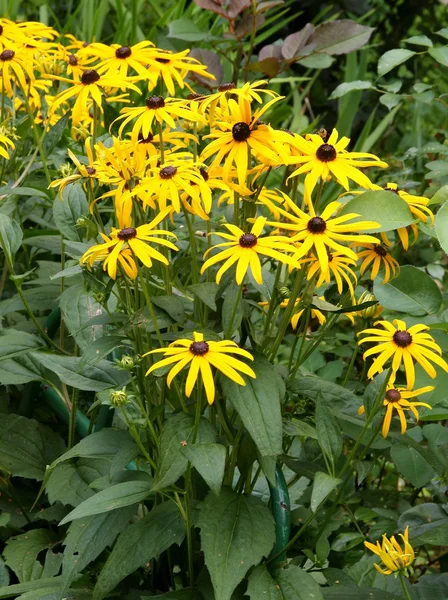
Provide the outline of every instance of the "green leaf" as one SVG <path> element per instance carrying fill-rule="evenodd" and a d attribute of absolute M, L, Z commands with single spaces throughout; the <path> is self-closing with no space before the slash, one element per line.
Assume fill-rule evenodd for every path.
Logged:
<path fill-rule="evenodd" d="M 333 63 L 335 59 L 325 53 L 316 53 L 301 59 L 297 61 L 300 65 L 310 69 L 325 69 L 330 67 Z"/>
<path fill-rule="evenodd" d="M 428 206 L 435 204 L 444 203 L 448 201 L 448 185 L 444 185 L 433 195 L 428 204 Z"/>
<path fill-rule="evenodd" d="M 433 503 L 425 503 L 407 510 L 399 517 L 398 526 L 402 531 L 409 525 L 409 537 L 413 545 L 430 544 L 444 546 L 448 546 L 448 514 L 446 507 Z"/>
<path fill-rule="evenodd" d="M 33 312 L 36 312 L 46 310 L 51 310 L 57 307 L 57 300 L 60 294 L 60 285 L 49 285 L 47 286 L 41 286 L 25 290 L 24 295 Z M 20 311 L 24 311 L 24 306 L 20 296 L 16 295 L 0 302 L 0 316 L 6 315 L 12 312 Z"/>
<path fill-rule="evenodd" d="M 332 93 L 329 98 L 330 100 L 340 98 L 344 96 L 348 93 L 352 91 L 356 91 L 368 89 L 372 89 L 372 84 L 370 81 L 356 80 L 355 81 L 347 82 L 338 85 Z"/>
<path fill-rule="evenodd" d="M 323 472 L 318 471 L 315 475 L 312 492 L 310 506 L 312 511 L 315 512 L 320 505 L 342 481 L 341 479 L 333 477 Z"/>
<path fill-rule="evenodd" d="M 49 200 L 48 194 L 44 191 L 39 189 L 28 187 L 20 187 L 4 186 L 0 188 L 0 196 L 6 195 L 29 196 L 34 196 L 45 199 L 45 200 Z"/>
<path fill-rule="evenodd" d="M 44 346 L 44 343 L 35 336 L 26 332 L 12 329 L 0 329 L 0 361 L 3 360 L 22 355 L 30 351 Z"/>
<path fill-rule="evenodd" d="M 208 36 L 207 32 L 203 31 L 192 21 L 184 18 L 183 18 L 168 22 L 168 38 L 178 39 L 189 42 L 204 41 Z"/>
<path fill-rule="evenodd" d="M 10 261 L 13 262 L 14 258 L 22 243 L 23 234 L 19 223 L 1 212 L 0 215 L 0 246 Z"/>
<path fill-rule="evenodd" d="M 0 585 L 1 587 L 8 586 L 10 578 L 8 569 L 7 569 L 3 559 L 1 557 L 0 560 Z"/>
<path fill-rule="evenodd" d="M 69 287 L 60 297 L 60 306 L 63 316 L 64 321 L 71 335 L 82 350 L 90 346 L 92 342 L 103 336 L 103 325 L 88 325 L 89 321 L 94 317 L 106 313 L 105 309 L 96 301 L 92 293 L 85 290 L 83 284 Z"/>
<path fill-rule="evenodd" d="M 69 240 L 76 241 L 80 241 L 79 231 L 76 224 L 80 217 L 88 214 L 88 204 L 84 190 L 81 184 L 73 184 L 65 187 L 62 197 L 58 194 L 53 203 L 53 217 L 57 227 L 63 236 Z"/>
<path fill-rule="evenodd" d="M 315 428 L 306 422 L 293 418 L 284 422 L 284 430 L 287 435 L 295 435 L 309 437 L 313 439 L 317 439 L 317 434 Z"/>
<path fill-rule="evenodd" d="M 335 418 L 328 408 L 320 392 L 317 397 L 316 406 L 316 412 L 315 416 L 317 436 L 319 445 L 326 456 L 334 465 L 342 452 L 342 448 L 343 444 L 342 439 L 342 435 L 338 424 Z"/>
<path fill-rule="evenodd" d="M 111 363 L 105 360 L 99 361 L 97 365 L 91 367 L 82 364 L 82 359 L 78 357 L 62 356 L 41 352 L 32 352 L 31 356 L 39 362 L 45 367 L 56 374 L 62 382 L 81 390 L 90 391 L 97 391 L 124 386 L 129 380 L 129 374 L 125 371 L 119 370 Z"/>
<path fill-rule="evenodd" d="M 201 506 L 198 525 L 201 531 L 201 542 L 206 564 L 212 580 L 216 600 L 230 600 L 234 590 L 251 567 L 258 564 L 262 558 L 268 556 L 273 546 L 275 539 L 274 522 L 269 510 L 261 501 L 252 496 L 248 497 L 240 495 L 228 488 L 223 488 L 218 498 L 213 494 L 209 494 Z"/>
<path fill-rule="evenodd" d="M 165 594 L 154 596 L 141 596 L 141 600 L 204 600 L 204 598 L 198 590 L 189 588 L 191 589 L 184 589 L 176 591 L 169 592 Z"/>
<path fill-rule="evenodd" d="M 222 326 L 228 338 L 240 327 L 244 313 L 244 306 L 242 296 L 241 287 L 232 281 L 230 285 L 227 287 L 222 308 Z"/>
<path fill-rule="evenodd" d="M 88 459 L 73 460 L 61 463 L 60 462 L 51 473 L 46 485 L 46 490 L 50 503 L 53 504 L 58 501 L 65 505 L 77 506 L 95 494 L 90 484 L 98 478 L 109 474 L 110 466 L 110 460 L 88 458 Z"/>
<path fill-rule="evenodd" d="M 446 38 L 444 39 L 448 39 L 448 28 L 443 28 L 434 33 L 440 36 Z"/>
<path fill-rule="evenodd" d="M 381 95 L 379 99 L 379 102 L 385 106 L 390 110 L 397 106 L 401 100 L 401 96 L 397 94 L 386 93 L 382 95 Z"/>
<path fill-rule="evenodd" d="M 37 381 L 45 379 L 45 370 L 38 361 L 28 354 L 9 359 L 6 359 L 0 362 L 0 383 L 3 385 L 13 385 L 24 384 L 33 381 Z"/>
<path fill-rule="evenodd" d="M 448 49 L 448 48 L 447 46 L 431 48 L 427 52 L 439 63 L 444 66 L 448 66 Z"/>
<path fill-rule="evenodd" d="M 194 428 L 194 418 L 190 415 L 184 413 L 180 413 L 169 418 L 166 422 L 162 430 L 160 445 L 159 460 L 159 464 L 156 476 L 154 482 L 153 491 L 158 491 L 173 484 L 185 473 L 188 464 L 188 460 L 182 451 L 185 444 L 191 444 L 193 440 Z M 198 436 L 196 442 L 198 444 L 215 442 L 215 433 L 209 421 L 201 419 L 199 425 Z"/>
<path fill-rule="evenodd" d="M 102 337 L 92 342 L 83 352 L 81 363 L 82 366 L 86 365 L 95 366 L 100 361 L 106 357 L 115 349 L 121 346 L 129 345 L 131 343 L 121 336 L 113 336 L 111 335 Z"/>
<path fill-rule="evenodd" d="M 386 284 L 374 282 L 374 288 L 373 293 L 382 306 L 390 310 L 416 315 L 431 314 L 437 313 L 442 303 L 442 296 L 440 290 L 432 277 L 414 266 L 408 265 L 401 267 L 399 275 Z"/>
<path fill-rule="evenodd" d="M 397 66 L 405 62 L 417 53 L 409 50 L 403 49 L 394 49 L 389 51 L 388 51 L 381 56 L 378 62 L 378 74 L 380 78 L 392 70 Z"/>
<path fill-rule="evenodd" d="M 435 473 L 431 466 L 427 462 L 416 450 L 398 442 L 391 449 L 391 456 L 399 473 L 413 485 L 417 488 L 423 487 L 426 484 L 434 477 Z"/>
<path fill-rule="evenodd" d="M 343 387 L 315 376 L 297 377 L 288 387 L 288 390 L 296 394 L 300 394 L 316 400 L 320 392 L 326 402 L 334 408 L 341 410 L 347 407 L 360 406 L 363 401 L 351 391 Z"/>
<path fill-rule="evenodd" d="M 432 47 L 433 43 L 430 38 L 425 35 L 417 35 L 411 37 L 404 40 L 404 42 L 411 44 L 428 47 Z"/>
<path fill-rule="evenodd" d="M 48 132 L 47 132 L 43 141 L 43 146 L 44 152 L 47 157 L 51 155 L 52 152 L 61 138 L 69 121 L 71 114 L 70 110 L 58 120 L 56 124 L 52 126 Z"/>
<path fill-rule="evenodd" d="M 76 576 L 90 563 L 95 560 L 106 547 L 110 547 L 121 532 L 125 529 L 135 512 L 135 507 L 130 506 L 101 514 L 93 515 L 84 519 L 77 520 L 71 523 L 64 541 L 65 548 L 63 558 L 62 573 L 64 585 L 63 592 L 67 589 Z"/>
<path fill-rule="evenodd" d="M 322 592 L 320 587 L 309 573 L 295 565 L 289 565 L 287 568 L 274 572 L 275 579 L 280 587 L 282 594 L 283 600 L 323 600 Z"/>
<path fill-rule="evenodd" d="M 273 366 L 264 358 L 257 356 L 251 366 L 256 374 L 256 379 L 246 377 L 246 386 L 241 386 L 225 377 L 221 378 L 222 389 L 225 397 L 235 408 L 262 456 L 274 456 L 280 454 L 282 450 L 282 433 L 281 410 L 280 406 L 284 396 L 284 387 L 283 382 Z"/>
<path fill-rule="evenodd" d="M 83 502 L 72 511 L 58 524 L 62 525 L 77 519 L 110 511 L 120 508 L 136 504 L 146 499 L 152 493 L 152 481 L 149 477 L 147 481 L 138 480 L 119 483 L 103 490 Z"/>
<path fill-rule="evenodd" d="M 192 464 L 203 478 L 212 491 L 217 495 L 219 495 L 221 488 L 224 475 L 226 456 L 226 449 L 222 444 L 208 443 L 197 445 L 187 445 L 182 448 L 182 453 Z"/>
<path fill-rule="evenodd" d="M 349 19 L 342 19 L 340 20 L 335 20 L 319 25 L 312 34 L 307 43 L 314 46 L 313 51 L 325 53 L 331 55 L 337 55 L 346 54 L 362 47 L 368 42 L 375 28 L 373 28 L 361 25 Z"/>
<path fill-rule="evenodd" d="M 216 297 L 219 287 L 216 283 L 212 282 L 207 282 L 203 283 L 189 285 L 187 289 L 192 291 L 192 293 L 196 296 L 207 306 L 212 310 L 215 311 L 217 310 L 216 301 Z"/>
<path fill-rule="evenodd" d="M 447 255 L 448 253 L 448 201 L 443 204 L 443 205 L 439 210 L 436 215 L 435 220 L 435 228 L 438 240 L 442 248 Z"/>
<path fill-rule="evenodd" d="M 248 595 L 251 600 L 284 600 L 284 597 L 278 584 L 268 571 L 265 565 L 259 565 L 253 570 L 248 579 L 248 585 L 246 595 Z"/>
<path fill-rule="evenodd" d="M 57 543 L 54 538 L 51 532 L 45 529 L 34 529 L 22 534 L 8 539 L 3 555 L 6 565 L 13 570 L 20 582 L 27 582 L 31 580 L 36 559 L 38 554 L 44 549 L 51 547 Z"/>
<path fill-rule="evenodd" d="M 101 600 L 121 581 L 127 576 L 153 559 L 158 557 L 174 543 L 180 545 L 185 535 L 185 525 L 176 505 L 171 502 L 166 502 L 157 506 L 145 517 L 129 527 L 121 533 L 110 555 L 99 576 L 93 595 L 93 600 Z"/>
<path fill-rule="evenodd" d="M 182 324 L 185 320 L 185 312 L 184 305 L 180 297 L 174 296 L 164 295 L 162 296 L 155 296 L 151 297 L 151 301 L 157 306 L 163 310 L 177 323 Z"/>
<path fill-rule="evenodd" d="M 339 552 L 345 552 L 358 545 L 364 542 L 365 538 L 363 534 L 358 533 L 354 532 L 340 533 L 333 541 L 331 545 L 331 550 Z"/>
<path fill-rule="evenodd" d="M 36 421 L 16 414 L 3 414 L 0 420 L 0 468 L 16 476 L 39 480 L 43 479 L 47 465 L 64 451 L 64 443 L 58 434 Z"/>
<path fill-rule="evenodd" d="M 407 203 L 395 193 L 388 191 L 368 191 L 356 196 L 344 205 L 338 215 L 341 216 L 351 213 L 355 213 L 360 216 L 352 221 L 354 223 L 360 221 L 371 221 L 379 223 L 379 227 L 369 229 L 368 231 L 374 233 L 394 230 L 398 228 L 405 227 L 414 222 L 414 218 Z"/>

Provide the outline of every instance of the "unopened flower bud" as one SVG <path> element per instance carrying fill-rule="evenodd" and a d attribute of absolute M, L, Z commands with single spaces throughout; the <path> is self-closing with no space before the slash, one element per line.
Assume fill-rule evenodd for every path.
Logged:
<path fill-rule="evenodd" d="M 110 392 L 110 398 L 111 404 L 115 407 L 119 407 L 125 405 L 127 402 L 127 395 L 125 391 L 123 390 L 115 390 Z"/>
<path fill-rule="evenodd" d="M 124 356 L 120 359 L 119 364 L 121 368 L 127 370 L 131 370 L 133 369 L 135 365 L 135 361 L 133 357 L 131 356 Z"/>
<path fill-rule="evenodd" d="M 377 318 L 382 311 L 383 311 L 383 307 L 378 304 L 373 305 L 368 307 L 361 310 L 356 313 L 366 319 L 370 319 Z M 358 304 L 360 304 L 376 300 L 375 296 L 371 293 L 366 291 L 359 297 Z"/>
<path fill-rule="evenodd" d="M 280 296 L 284 299 L 288 299 L 290 297 L 291 293 L 290 289 L 288 287 L 284 286 L 281 286 L 278 291 Z"/>

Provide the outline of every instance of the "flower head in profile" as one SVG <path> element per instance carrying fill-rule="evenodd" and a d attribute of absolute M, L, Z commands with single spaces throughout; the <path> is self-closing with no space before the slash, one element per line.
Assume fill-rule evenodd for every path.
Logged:
<path fill-rule="evenodd" d="M 142 225 L 136 228 L 132 227 L 130 220 L 124 221 L 119 217 L 120 229 L 113 228 L 109 237 L 101 233 L 104 242 L 93 246 L 86 251 L 80 260 L 81 264 L 86 264 L 91 267 L 95 261 L 103 261 L 103 267 L 112 279 L 116 279 L 118 262 L 122 265 L 127 275 L 134 279 L 137 274 L 134 259 L 139 259 L 146 267 L 151 268 L 153 259 L 168 265 L 168 259 L 150 244 L 162 245 L 174 251 L 179 250 L 173 243 L 165 239 L 156 237 L 162 235 L 177 238 L 174 234 L 168 231 L 155 229 L 158 224 L 171 212 L 167 209 L 158 214 L 150 223 Z"/>
<path fill-rule="evenodd" d="M 1 134 L 0 135 L 0 156 L 9 161 L 9 157 L 8 148 L 9 146 L 12 150 L 16 149 L 14 144 L 8 136 Z"/>
<path fill-rule="evenodd" d="M 395 572 L 404 571 L 411 566 L 415 558 L 414 550 L 409 542 L 408 531 L 408 526 L 403 534 L 400 534 L 403 544 L 401 547 L 394 536 L 389 539 L 383 534 L 382 543 L 377 542 L 376 545 L 365 541 L 364 545 L 381 559 L 383 566 L 374 563 L 375 569 L 384 575 L 389 575 Z"/>
<path fill-rule="evenodd" d="M 398 261 L 392 257 L 385 246 L 383 245 L 377 239 L 377 243 L 363 243 L 362 247 L 367 248 L 357 253 L 359 259 L 363 259 L 360 268 L 361 276 L 371 267 L 370 279 L 373 280 L 378 276 L 381 266 L 384 266 L 384 275 L 382 281 L 383 284 L 388 283 L 390 279 L 398 275 L 400 268 Z"/>
<path fill-rule="evenodd" d="M 301 304 L 301 298 L 297 298 L 294 304 L 294 311 L 291 317 L 291 326 L 294 330 L 297 329 L 298 323 L 300 319 L 305 311 L 306 307 Z M 312 319 L 317 319 L 320 325 L 323 325 L 326 321 L 326 316 L 319 310 L 315 308 L 311 308 L 311 313 L 310 315 Z M 289 299 L 287 298 L 280 303 L 280 308 L 287 308 L 289 303 Z M 269 302 L 260 302 L 259 305 L 265 307 L 269 306 Z M 326 300 L 322 295 L 318 298 L 321 300 Z M 296 306 L 298 309 L 296 312 Z"/>
<path fill-rule="evenodd" d="M 226 249 L 206 260 L 202 267 L 201 274 L 210 267 L 219 262 L 225 261 L 218 271 L 216 277 L 216 282 L 219 283 L 224 273 L 236 263 L 236 281 L 238 285 L 242 283 L 249 267 L 256 282 L 263 284 L 260 256 L 264 256 L 278 261 L 285 264 L 292 264 L 298 268 L 299 264 L 293 261 L 283 252 L 292 253 L 296 249 L 291 243 L 289 238 L 282 236 L 261 236 L 266 221 L 265 217 L 258 217 L 249 233 L 232 224 L 224 224 L 230 233 L 216 233 L 216 235 L 228 241 L 218 244 L 205 252 L 204 257 L 213 249 L 222 247 Z"/>
<path fill-rule="evenodd" d="M 146 354 L 163 353 L 165 358 L 153 364 L 148 370 L 146 375 L 158 369 L 169 365 L 173 365 L 167 376 L 167 384 L 169 388 L 172 380 L 183 368 L 190 366 L 186 381 L 185 392 L 186 396 L 190 397 L 200 372 L 209 405 L 214 402 L 215 394 L 215 387 L 212 369 L 214 367 L 220 371 L 227 377 L 239 385 L 245 386 L 246 383 L 240 373 L 256 378 L 255 372 L 244 362 L 231 355 L 237 355 L 253 361 L 253 356 L 247 351 L 239 347 L 235 342 L 228 340 L 218 341 L 204 340 L 203 333 L 193 332 L 193 341 L 189 339 L 179 339 L 170 344 L 168 348 L 161 348 L 150 351 Z"/>
<path fill-rule="evenodd" d="M 388 382 L 383 404 L 386 408 L 382 429 L 382 434 L 385 439 L 389 432 L 394 410 L 395 410 L 400 420 L 401 430 L 402 435 L 407 431 L 407 424 L 405 411 L 411 411 L 418 422 L 419 415 L 416 407 L 422 406 L 431 409 L 431 405 L 421 402 L 409 401 L 414 398 L 422 394 L 430 392 L 434 390 L 434 386 L 428 386 L 415 390 L 410 391 L 402 387 L 395 387 L 394 383 Z M 366 411 L 363 405 L 358 409 L 358 414 L 361 415 Z"/>
<path fill-rule="evenodd" d="M 436 377 L 436 371 L 431 362 L 448 372 L 448 365 L 441 355 L 441 349 L 435 342 L 432 336 L 426 332 L 430 328 L 422 324 L 417 324 L 407 328 L 405 321 L 396 319 L 391 323 L 385 320 L 378 321 L 374 324 L 382 326 L 363 330 L 358 335 L 368 335 L 357 343 L 373 342 L 377 344 L 362 354 L 365 359 L 375 354 L 377 355 L 368 371 L 368 377 L 372 379 L 375 374 L 382 372 L 387 361 L 392 358 L 392 370 L 395 374 L 403 363 L 407 381 L 407 387 L 410 391 L 415 386 L 415 370 L 414 361 L 418 363 L 432 379 Z"/>
<path fill-rule="evenodd" d="M 308 280 L 317 275 L 316 287 L 319 288 L 324 282 L 329 285 L 334 277 L 337 287 L 338 293 L 342 295 L 345 281 L 352 297 L 354 296 L 354 286 L 357 282 L 357 277 L 352 268 L 356 266 L 356 261 L 340 252 L 332 252 L 328 251 L 328 269 L 326 273 L 322 271 L 321 265 L 319 259 L 315 257 L 310 258 L 303 261 L 309 263 Z"/>
<path fill-rule="evenodd" d="M 59 187 L 59 195 L 62 195 L 64 190 L 67 185 L 80 180 L 88 180 L 96 177 L 96 170 L 93 165 L 94 159 L 91 144 L 91 138 L 87 138 L 85 141 L 85 149 L 88 161 L 87 165 L 81 162 L 71 150 L 67 149 L 69 156 L 77 168 L 77 172 L 55 180 L 49 185 L 49 188 Z"/>
<path fill-rule="evenodd" d="M 176 96 L 175 87 L 176 83 L 182 90 L 185 86 L 185 78 L 192 73 L 211 80 L 215 80 L 215 76 L 207 71 L 207 66 L 201 63 L 200 61 L 189 55 L 190 51 L 189 49 L 174 53 L 167 50 L 157 49 L 154 50 L 154 62 L 151 62 L 151 67 L 149 70 L 149 89 L 152 90 L 161 79 L 166 87 L 170 96 Z"/>
<path fill-rule="evenodd" d="M 348 137 L 341 137 L 338 142 L 339 133 L 334 128 L 327 141 L 319 134 L 309 134 L 304 138 L 300 136 L 294 136 L 294 144 L 301 155 L 288 158 L 288 164 L 302 165 L 292 173 L 290 177 L 306 173 L 305 182 L 305 201 L 310 203 L 312 193 L 319 178 L 326 181 L 334 177 L 339 184 L 343 186 L 345 190 L 349 191 L 349 179 L 364 188 L 373 189 L 373 185 L 369 178 L 360 170 L 369 167 L 386 168 L 388 165 L 373 154 L 358 152 L 348 152 L 346 149 L 350 141 Z"/>
<path fill-rule="evenodd" d="M 1 85 L 2 91 L 6 93 L 9 97 L 13 97 L 13 84 L 15 80 L 26 95 L 28 87 L 27 81 L 32 83 L 35 79 L 33 71 L 33 60 L 27 56 L 23 48 L 17 47 L 11 44 L 0 52 L 0 63 Z"/>
<path fill-rule="evenodd" d="M 95 67 L 98 72 L 109 77 L 119 76 L 120 77 L 127 77 L 129 69 L 138 74 L 140 78 L 149 79 L 148 67 L 154 58 L 154 44 L 149 41 L 143 41 L 131 46 L 116 44 L 107 45 L 100 43 L 92 43 L 81 49 L 78 53 L 81 58 L 87 57 L 89 59 L 99 59 L 100 61 Z"/>

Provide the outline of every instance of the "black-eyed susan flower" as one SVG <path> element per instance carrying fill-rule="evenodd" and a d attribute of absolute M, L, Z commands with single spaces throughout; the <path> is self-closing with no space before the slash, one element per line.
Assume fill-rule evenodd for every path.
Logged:
<path fill-rule="evenodd" d="M 339 294 L 342 294 L 345 280 L 352 297 L 354 296 L 354 288 L 353 284 L 357 285 L 357 277 L 353 270 L 356 264 L 355 260 L 339 252 L 328 252 L 328 269 L 325 274 L 322 270 L 319 259 L 315 257 L 309 258 L 302 262 L 309 262 L 308 280 L 317 275 L 316 287 L 320 287 L 324 282 L 330 285 L 332 277 L 335 280 Z"/>
<path fill-rule="evenodd" d="M 278 210 L 281 216 L 285 218 L 285 222 L 275 222 L 267 221 L 267 224 L 292 232 L 291 242 L 302 242 L 297 249 L 293 257 L 296 261 L 306 256 L 310 250 L 314 249 L 320 264 L 320 269 L 325 277 L 329 270 L 329 263 L 328 248 L 357 261 L 357 255 L 348 247 L 341 245 L 341 242 L 349 242 L 358 241 L 364 243 L 374 243 L 378 240 L 370 235 L 354 235 L 358 232 L 379 227 L 378 223 L 367 221 L 349 222 L 360 216 L 355 213 L 350 213 L 346 215 L 333 218 L 329 218 L 340 206 L 340 202 L 330 202 L 319 217 L 315 213 L 313 207 L 310 203 L 310 214 L 305 213 L 286 196 L 283 204 Z"/>
<path fill-rule="evenodd" d="M 381 545 L 378 541 L 376 545 L 365 541 L 364 545 L 381 559 L 383 567 L 377 564 L 374 564 L 375 569 L 384 575 L 389 575 L 395 572 L 405 571 L 413 564 L 415 557 L 414 550 L 409 542 L 408 531 L 409 527 L 406 527 L 404 534 L 399 534 L 403 543 L 403 547 L 398 543 L 394 536 L 389 539 L 383 534 Z"/>
<path fill-rule="evenodd" d="M 395 258 L 393 258 L 384 245 L 377 240 L 377 243 L 363 243 L 362 247 L 367 248 L 357 253 L 359 259 L 363 259 L 360 268 L 361 276 L 365 273 L 369 267 L 371 268 L 370 279 L 375 280 L 382 265 L 384 268 L 384 275 L 382 283 L 385 284 L 393 277 L 399 274 L 400 268 L 399 264 Z"/>
<path fill-rule="evenodd" d="M 388 383 L 383 404 L 386 408 L 382 429 L 382 434 L 385 439 L 389 432 L 394 410 L 396 411 L 400 420 L 401 430 L 402 435 L 407 431 L 407 424 L 405 411 L 411 411 L 418 422 L 419 416 L 416 407 L 422 406 L 431 409 L 431 405 L 423 402 L 415 402 L 409 400 L 422 394 L 430 392 L 434 390 L 434 386 L 428 386 L 415 390 L 410 391 L 402 387 L 395 387 L 393 383 Z M 358 414 L 361 415 L 366 411 L 363 405 L 358 409 Z"/>
<path fill-rule="evenodd" d="M 80 180 L 96 179 L 96 170 L 93 165 L 94 159 L 91 144 L 91 138 L 87 138 L 85 141 L 85 149 L 88 161 L 88 164 L 83 164 L 70 149 L 66 149 L 70 158 L 76 166 L 77 172 L 69 175 L 60 179 L 55 180 L 48 186 L 51 188 L 59 187 L 59 194 L 62 196 L 63 191 L 67 185 Z"/>
<path fill-rule="evenodd" d="M 297 329 L 298 323 L 300 319 L 305 311 L 306 307 L 303 306 L 296 311 L 295 308 L 300 306 L 301 298 L 297 298 L 294 303 L 294 311 L 291 317 L 290 322 L 293 329 Z M 317 319 L 320 325 L 323 325 L 326 321 L 326 316 L 319 310 L 315 308 L 311 308 L 311 318 Z M 289 303 L 289 299 L 285 299 L 279 304 L 280 308 L 287 308 Z M 269 306 L 269 302 L 260 302 L 259 305 L 265 307 Z M 326 300 L 322 295 L 318 298 L 321 300 Z"/>
<path fill-rule="evenodd" d="M 148 68 L 155 61 L 154 44 L 149 41 L 143 41 L 131 46 L 116 44 L 107 45 L 100 43 L 92 43 L 78 51 L 80 56 L 98 59 L 101 61 L 95 67 L 98 72 L 109 77 L 119 76 L 120 77 L 127 77 L 129 70 L 133 70 L 140 78 L 149 79 Z"/>
<path fill-rule="evenodd" d="M 0 51 L 8 47 L 12 44 L 26 44 L 29 38 L 29 36 L 24 29 L 19 27 L 15 22 L 1 17 L 0 22 Z"/>
<path fill-rule="evenodd" d="M 24 94 L 27 93 L 28 86 L 27 82 L 33 82 L 35 78 L 33 71 L 33 63 L 22 48 L 11 45 L 7 48 L 3 49 L 0 55 L 0 68 L 2 88 L 9 96 L 13 96 L 13 83 L 16 81 L 23 91 Z"/>
<path fill-rule="evenodd" d="M 106 261 L 110 255 L 113 241 L 113 238 L 101 233 L 100 234 L 104 242 L 103 246 L 105 247 L 103 251 L 99 250 L 97 252 L 93 252 L 83 260 L 81 264 L 85 264 L 90 271 L 96 262 L 103 262 L 103 267 L 105 271 L 108 267 Z M 117 255 L 117 259 L 119 264 L 130 279 L 136 279 L 138 275 L 138 268 L 134 259 L 134 255 L 129 247 L 123 247 Z M 106 247 L 108 244 L 112 244 L 110 246 Z"/>
<path fill-rule="evenodd" d="M 118 262 L 123 263 L 118 257 L 122 256 L 125 261 L 127 254 L 123 255 L 123 250 L 129 248 L 133 256 L 141 261 L 146 267 L 151 268 L 153 259 L 168 265 L 168 259 L 157 250 L 150 245 L 150 243 L 161 245 L 177 252 L 178 248 L 171 242 L 165 239 L 157 237 L 162 235 L 177 238 L 174 234 L 168 231 L 154 228 L 171 212 L 167 209 L 158 214 L 150 223 L 142 225 L 136 228 L 131 226 L 130 220 L 126 221 L 119 219 L 120 229 L 113 228 L 109 237 L 102 234 L 104 243 L 95 245 L 88 249 L 80 259 L 80 263 L 90 266 L 97 261 L 103 261 L 103 267 L 112 279 L 116 279 Z M 132 262 L 128 268 L 133 269 Z"/>
<path fill-rule="evenodd" d="M 151 65 L 151 69 L 149 69 L 150 91 L 154 88 L 160 80 L 162 80 L 170 96 L 175 96 L 175 83 L 182 89 L 186 86 L 184 79 L 191 73 L 193 73 L 211 80 L 215 80 L 214 74 L 208 73 L 206 65 L 189 55 L 190 50 L 186 50 L 175 53 L 157 48 L 154 52 L 154 61 Z"/>
<path fill-rule="evenodd" d="M 100 74 L 94 69 L 86 69 L 79 80 L 73 80 L 58 76 L 51 75 L 47 75 L 48 78 L 59 80 L 71 86 L 61 92 L 54 98 L 53 102 L 49 107 L 49 115 L 52 115 L 58 108 L 62 104 L 71 98 L 76 97 L 72 112 L 72 122 L 75 126 L 80 123 L 83 111 L 87 110 L 89 99 L 92 99 L 101 112 L 102 108 L 102 93 L 105 88 L 110 89 L 131 89 L 141 94 L 140 90 L 131 82 L 126 78 L 117 76 L 111 77 L 106 77 Z"/>
<path fill-rule="evenodd" d="M 7 160 L 9 159 L 8 147 L 14 150 L 15 146 L 11 139 L 10 140 L 8 136 L 0 134 L 0 156 Z"/>
<path fill-rule="evenodd" d="M 317 134 L 309 134 L 304 138 L 300 136 L 293 136 L 293 143 L 302 155 L 289 158 L 287 164 L 293 165 L 298 164 L 302 165 L 292 173 L 290 177 L 294 177 L 301 174 L 307 173 L 305 180 L 305 201 L 310 202 L 313 191 L 319 178 L 327 181 L 334 177 L 348 192 L 350 179 L 364 188 L 373 189 L 373 185 L 369 178 L 359 169 L 369 167 L 386 168 L 388 165 L 373 154 L 358 152 L 348 152 L 346 149 L 350 141 L 346 136 L 338 140 L 338 131 L 334 128 L 327 141 Z"/>
<path fill-rule="evenodd" d="M 250 266 L 255 282 L 263 284 L 260 256 L 265 256 L 288 265 L 293 264 L 297 269 L 301 266 L 291 259 L 286 253 L 294 252 L 295 248 L 291 243 L 290 239 L 284 236 L 270 236 L 260 237 L 266 222 L 265 217 L 258 217 L 249 233 L 232 224 L 224 224 L 231 233 L 214 233 L 218 236 L 228 241 L 218 244 L 206 251 L 204 259 L 212 249 L 224 247 L 226 249 L 206 260 L 201 269 L 201 274 L 210 267 L 220 262 L 225 261 L 216 274 L 216 282 L 219 283 L 224 273 L 236 263 L 236 281 L 239 286 L 242 282 Z"/>
<path fill-rule="evenodd" d="M 217 369 L 227 377 L 239 385 L 245 386 L 246 383 L 240 373 L 256 378 L 255 372 L 247 364 L 231 355 L 237 355 L 253 361 L 253 356 L 247 351 L 238 347 L 236 343 L 230 340 L 216 341 L 205 341 L 202 333 L 193 332 L 193 341 L 189 339 L 179 339 L 170 344 L 168 348 L 161 348 L 150 351 L 146 354 L 163 353 L 165 358 L 153 364 L 148 370 L 146 375 L 160 368 L 170 365 L 174 365 L 169 372 L 167 378 L 167 384 L 169 388 L 172 380 L 183 368 L 190 366 L 186 381 L 185 391 L 186 397 L 190 396 L 200 373 L 207 398 L 209 404 L 213 404 L 215 397 L 215 386 L 211 366 Z"/>
<path fill-rule="evenodd" d="M 377 321 L 374 325 L 379 325 L 383 328 L 371 328 L 361 331 L 357 335 L 368 335 L 357 343 L 375 342 L 375 346 L 363 353 L 364 359 L 376 354 L 378 355 L 374 360 L 368 372 L 368 377 L 372 379 L 374 375 L 383 371 L 385 363 L 392 358 L 392 370 L 395 374 L 403 363 L 405 370 L 408 390 L 412 390 L 415 384 L 415 373 L 414 360 L 418 363 L 432 379 L 436 377 L 436 371 L 431 361 L 448 372 L 448 365 L 441 355 L 441 349 L 430 334 L 426 333 L 429 327 L 422 324 L 416 324 L 407 329 L 405 321 L 396 319 L 391 323 L 385 320 Z"/>

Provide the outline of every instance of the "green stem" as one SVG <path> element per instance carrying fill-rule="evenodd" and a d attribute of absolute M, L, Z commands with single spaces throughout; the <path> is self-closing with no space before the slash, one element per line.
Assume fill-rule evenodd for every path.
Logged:
<path fill-rule="evenodd" d="M 355 362 L 358 351 L 358 346 L 356 346 L 352 354 L 352 356 L 344 379 L 343 386 L 344 388 L 346 385 L 347 381 L 348 381 Z"/>
<path fill-rule="evenodd" d="M 189 214 L 187 210 L 184 205 L 182 206 L 186 222 L 189 236 L 191 257 L 192 267 L 192 272 L 191 270 L 193 284 L 198 283 L 199 279 L 197 253 L 196 239 Z"/>
<path fill-rule="evenodd" d="M 69 416 L 69 428 L 68 445 L 68 449 L 71 449 L 74 445 L 74 441 L 76 429 L 76 416 L 77 412 L 78 398 L 79 390 L 74 387 Z"/>
<path fill-rule="evenodd" d="M 229 339 L 233 332 L 233 326 L 235 319 L 236 314 L 238 309 L 242 294 L 242 288 L 245 282 L 242 282 L 237 293 L 234 305 L 232 309 L 230 320 L 228 325 L 224 332 L 224 339 Z"/>
<path fill-rule="evenodd" d="M 405 578 L 402 572 L 400 570 L 399 575 L 400 580 L 405 596 L 406 600 L 411 600 L 411 597 L 408 590 L 405 582 Z"/>

